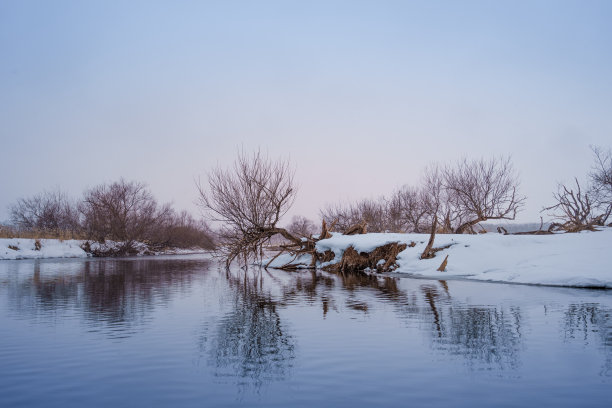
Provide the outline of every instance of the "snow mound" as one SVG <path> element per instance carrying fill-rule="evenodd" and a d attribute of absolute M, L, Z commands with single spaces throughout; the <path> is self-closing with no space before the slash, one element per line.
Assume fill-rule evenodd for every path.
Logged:
<path fill-rule="evenodd" d="M 80 246 L 83 241 L 77 240 L 71 240 L 43 239 L 38 240 L 33 239 L 14 238 L 10 239 L 0 239 L 0 260 L 30 259 L 51 258 L 84 258 L 89 256 Z M 36 249 L 36 242 L 40 242 L 40 249 Z"/>
<path fill-rule="evenodd" d="M 421 260 L 420 256 L 429 238 L 428 234 L 399 234 L 377 233 L 347 236 L 338 234 L 316 243 L 317 252 L 331 251 L 336 255 L 331 262 L 316 265 L 320 268 L 340 261 L 345 250 L 351 246 L 358 252 L 370 252 L 376 248 L 393 242 L 409 244 L 397 257 L 398 268 L 394 273 L 403 273 L 412 276 L 439 279 L 463 279 L 526 284 L 583 287 L 612 288 L 612 228 L 604 228 L 600 231 L 565 234 L 539 235 L 504 235 L 491 233 L 474 235 L 440 234 L 436 236 L 434 247 L 448 247 L 436 253 L 436 258 Z M 310 266 L 310 256 L 295 260 L 289 254 L 283 254 L 269 266 L 280 267 L 290 262 L 305 267 Z M 445 272 L 436 271 L 448 254 L 448 263 Z"/>

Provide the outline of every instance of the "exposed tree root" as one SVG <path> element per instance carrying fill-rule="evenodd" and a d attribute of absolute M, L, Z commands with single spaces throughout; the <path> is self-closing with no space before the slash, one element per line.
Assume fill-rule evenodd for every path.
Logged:
<path fill-rule="evenodd" d="M 401 243 L 390 243 L 374 249 L 371 253 L 361 252 L 357 252 L 352 246 L 346 249 L 340 262 L 323 268 L 328 271 L 344 273 L 345 272 L 355 272 L 362 271 L 367 269 L 374 270 L 378 272 L 389 272 L 395 270 L 397 267 L 396 259 L 398 254 L 407 248 L 407 244 Z"/>

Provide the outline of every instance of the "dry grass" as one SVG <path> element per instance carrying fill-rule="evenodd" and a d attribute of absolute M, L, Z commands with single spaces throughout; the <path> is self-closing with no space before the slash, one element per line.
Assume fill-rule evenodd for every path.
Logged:
<path fill-rule="evenodd" d="M 87 239 L 86 235 L 70 231 L 59 231 L 31 230 L 20 230 L 12 227 L 0 225 L 0 238 L 9 238 L 40 239 L 57 239 L 61 241 L 75 239 Z"/>

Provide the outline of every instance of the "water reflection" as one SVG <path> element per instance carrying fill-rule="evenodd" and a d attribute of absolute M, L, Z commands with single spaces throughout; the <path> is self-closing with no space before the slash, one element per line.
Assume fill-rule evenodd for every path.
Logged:
<path fill-rule="evenodd" d="M 187 330 L 181 332 L 181 340 L 191 344 L 189 364 L 193 365 L 195 337 L 196 366 L 219 382 L 238 385 L 239 390 L 259 392 L 265 384 L 282 382 L 294 376 L 304 335 L 301 317 L 311 319 L 309 327 L 320 327 L 330 319 L 355 321 L 366 345 L 373 333 L 382 332 L 390 339 L 425 339 L 426 351 L 446 362 L 460 361 L 462 367 L 473 372 L 489 370 L 501 376 L 515 376 L 525 364 L 525 346 L 533 332 L 525 329 L 551 319 L 566 344 L 581 344 L 603 354 L 600 376 L 609 377 L 612 371 L 612 309 L 603 303 L 570 301 L 575 293 L 592 293 L 569 290 L 570 296 L 558 296 L 551 288 L 529 289 L 552 297 L 546 301 L 535 301 L 528 297 L 501 303 L 495 296 L 512 287 L 492 284 L 403 279 L 390 276 L 358 274 L 334 275 L 322 271 L 290 272 L 267 270 L 221 270 L 205 259 L 120 259 L 59 262 L 13 262 L 0 265 L 0 300 L 5 300 L 10 318 L 33 320 L 36 324 L 49 325 L 74 321 L 119 343 L 142 332 L 142 325 L 149 325 L 158 311 L 173 307 L 177 300 L 186 299 L 183 310 L 191 310 L 194 315 L 183 317 Z M 152 344 L 175 341 L 172 336 L 151 340 Z M 479 290 L 492 291 L 494 296 L 484 296 Z M 553 311 L 541 316 L 542 306 Z M 168 328 L 162 326 L 158 331 L 166 335 Z M 386 345 L 372 342 L 371 347 Z M 325 330 L 336 330 L 328 325 Z"/>
<path fill-rule="evenodd" d="M 266 382 L 284 380 L 290 372 L 295 354 L 295 339 L 289 334 L 288 323 L 281 320 L 278 309 L 281 305 L 263 286 L 263 274 L 252 274 L 240 270 L 237 274 L 226 273 L 227 283 L 231 289 L 231 308 L 217 323 L 211 336 L 206 329 L 199 339 L 200 352 L 209 356 L 208 362 L 214 367 L 214 375 L 220 378 L 228 378 L 244 388 L 253 387 L 257 391 Z"/>
<path fill-rule="evenodd" d="M 7 275 L 13 278 L 5 282 L 9 289 L 7 294 L 11 312 L 21 318 L 35 318 L 44 322 L 52 322 L 59 318 L 83 318 L 90 330 L 100 330 L 112 337 L 123 337 L 133 332 L 133 327 L 142 324 L 156 308 L 165 304 L 178 293 L 189 291 L 194 277 L 208 265 L 208 261 L 196 260 L 110 259 L 79 262 L 57 262 L 13 263 Z M 28 266 L 32 269 L 32 273 L 27 273 Z"/>
<path fill-rule="evenodd" d="M 563 330 L 564 338 L 567 343 L 576 342 L 582 342 L 585 346 L 596 340 L 601 342 L 605 357 L 602 364 L 601 375 L 606 376 L 612 376 L 612 309 L 600 305 L 595 303 L 571 303 L 564 312 Z"/>
<path fill-rule="evenodd" d="M 344 303 L 350 311 L 366 313 L 371 309 L 370 303 L 380 302 L 390 304 L 401 319 L 411 324 L 417 321 L 419 326 L 431 339 L 431 345 L 435 350 L 464 358 L 470 367 L 485 369 L 516 369 L 520 364 L 521 332 L 522 315 L 520 307 L 504 308 L 496 305 L 486 306 L 474 306 L 452 299 L 447 281 L 439 281 L 420 285 L 409 290 L 401 290 L 397 278 L 363 274 L 354 274 L 334 276 L 327 275 L 323 272 L 312 272 L 311 276 L 305 275 L 300 277 L 294 287 L 288 286 L 283 292 L 282 300 L 286 302 L 295 298 L 301 292 L 305 293 L 312 304 L 318 296 L 322 305 L 323 317 L 328 313 L 329 305 Z"/>

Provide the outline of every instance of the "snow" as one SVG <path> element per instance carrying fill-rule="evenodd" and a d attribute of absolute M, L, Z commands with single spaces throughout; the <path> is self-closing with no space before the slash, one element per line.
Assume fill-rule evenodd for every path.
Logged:
<path fill-rule="evenodd" d="M 272 260 L 268 267 L 275 268 L 280 268 L 288 264 L 292 264 L 297 265 L 297 268 L 309 268 L 312 260 L 311 256 L 307 254 L 304 254 L 297 257 L 288 253 L 284 253 L 273 259 L 273 256 L 262 261 L 262 265 L 265 266 Z"/>
<path fill-rule="evenodd" d="M 38 251 L 35 247 L 35 239 L 12 238 L 10 239 L 0 239 L 0 260 L 34 259 L 51 258 L 84 258 L 92 256 L 80 247 L 87 241 L 81 240 L 72 240 L 42 239 L 38 240 L 41 245 Z M 132 246 L 138 251 L 138 255 L 150 254 L 159 255 L 184 255 L 204 252 L 201 248 L 184 249 L 172 248 L 159 252 L 151 252 L 146 244 L 137 242 Z M 122 246 L 122 242 L 107 241 L 103 244 L 89 241 L 91 250 L 103 253 L 119 249 Z M 8 248 L 10 246 L 17 249 Z"/>
<path fill-rule="evenodd" d="M 84 242 L 79 240 L 39 239 L 41 245 L 40 250 L 35 250 L 35 239 L 12 238 L 13 239 L 0 239 L 0 260 L 28 259 L 51 258 L 84 258 L 90 256 L 79 246 Z M 17 249 L 17 250 L 9 248 L 9 245 Z"/>
<path fill-rule="evenodd" d="M 436 236 L 434 247 L 451 246 L 438 252 L 435 258 L 424 260 L 419 258 L 429 238 L 428 234 L 395 234 L 377 233 L 346 236 L 337 234 L 330 238 L 318 241 L 316 247 L 319 252 L 330 250 L 335 253 L 335 259 L 329 263 L 317 265 L 321 267 L 339 261 L 343 253 L 349 246 L 353 246 L 358 252 L 369 252 L 377 247 L 394 242 L 409 244 L 415 242 L 414 248 L 409 246 L 399 254 L 397 259 L 398 267 L 394 272 L 406 274 L 410 276 L 440 279 L 460 279 L 542 285 L 612 288 L 612 228 L 603 228 L 602 231 L 570 234 L 536 235 L 504 235 L 491 233 L 475 235 L 440 234 Z M 448 264 L 444 272 L 436 271 L 447 254 Z M 310 261 L 309 257 L 302 266 L 307 267 Z"/>

